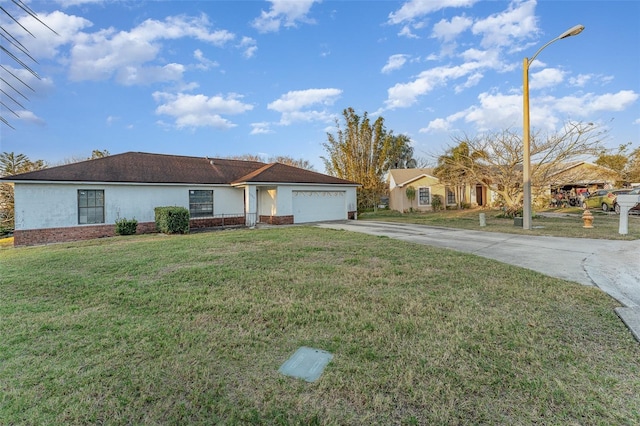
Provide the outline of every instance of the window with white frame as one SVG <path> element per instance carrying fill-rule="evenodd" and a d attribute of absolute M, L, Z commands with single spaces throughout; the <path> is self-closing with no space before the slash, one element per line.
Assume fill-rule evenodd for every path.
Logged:
<path fill-rule="evenodd" d="M 420 187 L 418 191 L 418 203 L 421 207 L 422 206 L 430 205 L 431 201 L 430 200 L 430 188 L 426 187 Z"/>
<path fill-rule="evenodd" d="M 82 189 L 78 191 L 78 224 L 96 224 L 105 222 L 104 209 L 104 190 L 88 190 Z"/>
<path fill-rule="evenodd" d="M 213 190 L 189 190 L 189 205 L 190 217 L 194 218 L 199 217 L 208 217 L 213 216 Z"/>
<path fill-rule="evenodd" d="M 447 201 L 445 202 L 449 205 L 452 204 L 456 204 L 456 200 L 455 193 L 451 187 L 446 187 L 446 197 Z"/>

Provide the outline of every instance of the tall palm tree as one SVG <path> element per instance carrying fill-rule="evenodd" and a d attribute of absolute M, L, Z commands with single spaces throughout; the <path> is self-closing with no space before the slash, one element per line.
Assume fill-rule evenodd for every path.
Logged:
<path fill-rule="evenodd" d="M 465 186 L 472 183 L 472 175 L 469 171 L 474 167 L 478 154 L 471 152 L 469 145 L 465 142 L 460 142 L 460 144 L 447 150 L 446 153 L 438 157 L 437 165 L 434 170 L 435 176 L 446 184 L 453 186 L 458 207 L 460 208 L 463 197 Z"/>

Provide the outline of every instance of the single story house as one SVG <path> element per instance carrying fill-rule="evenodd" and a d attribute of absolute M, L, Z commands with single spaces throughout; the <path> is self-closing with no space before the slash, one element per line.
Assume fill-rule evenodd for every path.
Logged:
<path fill-rule="evenodd" d="M 584 161 L 579 161 L 572 163 L 559 165 L 554 169 L 549 171 L 549 177 L 547 180 L 549 184 L 548 190 L 553 196 L 556 192 L 563 191 L 572 191 L 588 190 L 592 192 L 598 189 L 608 189 L 615 188 L 617 182 L 622 181 L 622 176 L 618 172 L 607 167 Z"/>
<path fill-rule="evenodd" d="M 446 185 L 433 175 L 433 168 L 411 168 L 407 169 L 391 169 L 388 174 L 389 196 L 389 209 L 403 212 L 408 210 L 425 211 L 432 210 L 433 195 L 438 195 L 442 198 L 443 206 L 454 206 L 458 204 L 455 192 L 458 192 L 459 201 L 474 206 L 484 206 L 489 204 L 490 189 L 483 184 L 461 186 L 458 191 L 452 186 Z M 415 190 L 415 199 L 410 201 L 405 192 L 411 185 Z"/>
<path fill-rule="evenodd" d="M 155 232 L 155 206 L 180 206 L 189 209 L 191 229 L 229 225 L 253 226 L 257 223 L 292 224 L 355 218 L 357 207 L 356 190 L 358 183 L 279 163 L 267 164 L 253 161 L 128 152 L 111 156 L 5 177 L 0 180 L 14 184 L 15 214 L 14 245 L 19 246 L 95 238 L 115 235 L 115 221 L 122 218 L 138 220 L 138 233 Z"/>

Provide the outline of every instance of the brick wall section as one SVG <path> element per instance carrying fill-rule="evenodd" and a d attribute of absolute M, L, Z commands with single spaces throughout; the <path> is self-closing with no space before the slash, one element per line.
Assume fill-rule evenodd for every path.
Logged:
<path fill-rule="evenodd" d="M 84 226 L 57 228 L 53 228 L 29 230 L 14 230 L 14 246 L 28 246 L 64 242 L 76 241 L 115 236 L 115 225 L 89 225 Z M 148 222 L 144 223 L 138 223 L 136 233 L 140 234 L 156 232 L 155 222 Z"/>
<path fill-rule="evenodd" d="M 259 218 L 259 222 L 274 225 L 285 225 L 294 223 L 294 215 L 284 216 L 272 216 L 260 215 Z"/>
<path fill-rule="evenodd" d="M 190 229 L 197 229 L 217 227 L 232 226 L 240 226 L 245 225 L 245 216 L 234 216 L 236 217 L 213 218 L 190 219 Z"/>
<path fill-rule="evenodd" d="M 14 231 L 14 246 L 29 246 L 63 242 L 76 241 L 115 236 L 115 225 L 88 225 L 84 226 L 27 230 L 18 230 Z M 190 229 L 198 229 L 228 226 L 243 226 L 246 224 L 244 215 L 234 217 L 216 218 L 190 219 Z M 265 223 L 273 225 L 285 225 L 294 223 L 294 216 L 269 216 L 263 215 L 258 217 L 261 223 Z M 157 232 L 155 222 L 146 222 L 137 224 L 137 234 L 153 233 Z M 355 219 L 356 211 L 348 212 L 348 219 Z"/>
<path fill-rule="evenodd" d="M 116 236 L 115 229 L 115 225 L 88 225 L 84 226 L 25 230 L 18 230 L 14 231 L 14 246 L 29 246 L 63 242 L 78 241 L 99 238 Z M 245 216 L 237 217 L 194 219 L 190 220 L 190 229 L 197 229 L 226 226 L 240 226 L 245 224 Z M 136 234 L 154 233 L 157 232 L 155 222 L 138 223 Z"/>

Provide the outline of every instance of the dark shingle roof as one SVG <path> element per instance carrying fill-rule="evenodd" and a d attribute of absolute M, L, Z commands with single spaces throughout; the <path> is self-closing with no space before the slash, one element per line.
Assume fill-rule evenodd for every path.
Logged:
<path fill-rule="evenodd" d="M 279 163 L 272 163 L 266 165 L 231 183 L 242 183 L 246 182 L 257 183 L 296 183 L 319 184 L 354 184 L 354 182 L 323 174 L 291 166 Z"/>
<path fill-rule="evenodd" d="M 140 183 L 224 184 L 251 182 L 308 183 L 355 184 L 352 182 L 310 171 L 277 163 L 269 164 L 253 161 L 168 155 L 136 152 L 128 152 L 102 158 L 39 170 L 2 178 L 2 180 L 17 182 L 40 181 L 63 182 L 115 182 Z"/>

